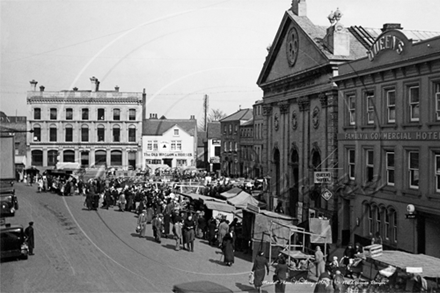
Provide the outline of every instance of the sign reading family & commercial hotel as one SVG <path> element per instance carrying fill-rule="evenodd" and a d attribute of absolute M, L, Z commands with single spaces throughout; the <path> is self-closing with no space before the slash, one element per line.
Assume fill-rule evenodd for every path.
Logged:
<path fill-rule="evenodd" d="M 144 155 L 146 157 L 192 157 L 192 153 L 167 153 L 149 152 L 145 152 Z"/>
<path fill-rule="evenodd" d="M 350 133 L 346 132 L 338 135 L 338 140 L 440 140 L 440 131 L 414 131 L 412 132 L 356 132 Z"/>

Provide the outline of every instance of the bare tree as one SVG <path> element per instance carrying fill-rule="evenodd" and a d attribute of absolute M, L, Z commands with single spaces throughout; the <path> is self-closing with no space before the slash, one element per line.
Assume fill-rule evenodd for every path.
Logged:
<path fill-rule="evenodd" d="M 219 109 L 211 109 L 211 112 L 207 115 L 206 120 L 207 123 L 212 122 L 219 121 L 227 116 L 228 115 L 221 110 Z M 200 121 L 198 127 L 200 132 L 204 130 L 204 125 L 205 125 L 204 121 Z"/>

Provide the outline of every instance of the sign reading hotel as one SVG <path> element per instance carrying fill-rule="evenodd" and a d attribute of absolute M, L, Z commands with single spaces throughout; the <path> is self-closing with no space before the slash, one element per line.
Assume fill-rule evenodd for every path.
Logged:
<path fill-rule="evenodd" d="M 314 172 L 314 183 L 331 183 L 331 172 Z"/>
<path fill-rule="evenodd" d="M 168 152 L 145 152 L 144 155 L 144 157 L 149 157 L 153 158 L 162 157 L 192 157 L 192 153 Z"/>
<path fill-rule="evenodd" d="M 406 141 L 415 140 L 436 140 L 440 141 L 440 131 L 416 131 L 408 132 L 406 131 L 404 132 L 354 132 L 338 134 L 338 139 L 341 140 L 408 140 Z"/>

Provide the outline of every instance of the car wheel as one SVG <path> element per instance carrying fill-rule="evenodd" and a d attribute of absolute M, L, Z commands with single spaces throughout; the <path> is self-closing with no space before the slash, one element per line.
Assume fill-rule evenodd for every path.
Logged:
<path fill-rule="evenodd" d="M 28 259 L 28 254 L 24 254 L 26 255 L 22 255 L 21 259 L 26 260 Z"/>
<path fill-rule="evenodd" d="M 16 202 L 14 207 L 16 211 L 17 210 L 19 209 L 19 205 L 18 202 Z"/>

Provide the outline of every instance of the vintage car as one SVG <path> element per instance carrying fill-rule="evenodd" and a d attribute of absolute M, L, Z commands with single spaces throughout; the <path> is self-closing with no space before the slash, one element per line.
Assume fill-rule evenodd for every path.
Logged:
<path fill-rule="evenodd" d="M 6 224 L 0 228 L 0 237 L 1 241 L 0 244 L 1 256 L 0 254 L 1 259 L 11 258 L 15 258 L 26 259 L 28 258 L 28 245 L 27 247 L 23 226 L 17 225 Z"/>
<path fill-rule="evenodd" d="M 15 194 L 15 189 L 11 186 L 9 187 L 1 187 L 0 190 L 0 218 L 9 217 L 13 217 L 15 214 L 15 210 L 18 210 L 18 200 Z"/>

